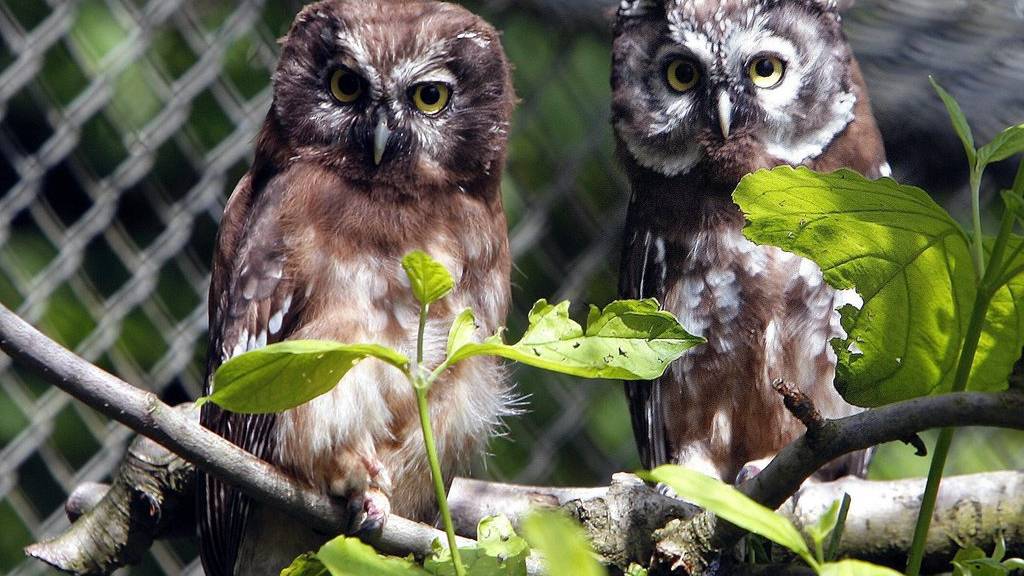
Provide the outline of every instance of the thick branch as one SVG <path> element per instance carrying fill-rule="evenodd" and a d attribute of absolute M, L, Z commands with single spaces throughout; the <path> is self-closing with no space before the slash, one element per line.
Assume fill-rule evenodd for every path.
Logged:
<path fill-rule="evenodd" d="M 828 422 L 785 447 L 762 472 L 738 488 L 756 501 L 770 508 L 776 509 L 801 488 L 803 482 L 822 466 L 843 455 L 888 442 L 902 440 L 929 429 L 957 426 L 979 426 L 1024 429 L 1024 394 L 1010 392 L 1001 394 L 978 393 L 960 393 L 914 399 L 874 409 L 849 417 Z M 661 563 L 680 566 L 692 573 L 700 573 L 713 554 L 735 542 L 744 532 L 726 522 L 720 522 L 710 513 L 704 512 L 701 516 L 688 523 L 676 523 L 662 532 L 655 557 Z"/>
<path fill-rule="evenodd" d="M 207 471 L 235 484 L 253 498 L 287 512 L 312 527 L 325 533 L 336 533 L 347 524 L 345 507 L 325 496 L 302 489 L 277 469 L 245 452 L 159 400 L 155 395 L 136 388 L 81 359 L 45 336 L 4 307 L 0 305 L 0 348 L 13 358 L 38 371 L 56 386 L 105 415 L 152 439 Z M 445 534 L 433 528 L 392 515 L 380 536 L 370 539 L 375 548 L 389 553 L 426 555 L 431 553 L 431 543 Z"/>
<path fill-rule="evenodd" d="M 234 483 L 256 499 L 286 511 L 315 528 L 330 533 L 347 524 L 343 507 L 324 496 L 301 489 L 275 468 L 255 458 L 159 401 L 154 395 L 135 388 L 68 352 L 0 305 L 0 349 L 37 370 L 62 389 L 106 415 L 125 424 L 209 471 Z M 814 471 L 838 456 L 885 442 L 899 440 L 931 428 L 974 425 L 1024 429 L 1024 395 L 1017 393 L 989 394 L 965 393 L 912 400 L 826 423 L 812 436 L 804 436 L 785 448 L 765 470 L 740 488 L 759 502 L 775 508 L 789 498 Z M 645 559 L 648 543 L 623 539 L 622 533 L 645 532 L 649 538 L 653 525 L 661 525 L 668 517 L 687 517 L 694 511 L 678 501 L 667 501 L 634 480 L 618 480 L 602 498 L 591 491 L 588 499 L 565 501 L 580 495 L 534 487 L 522 502 L 563 504 L 576 514 L 592 532 L 603 527 L 612 531 L 607 541 L 595 541 L 600 551 L 615 562 Z M 698 515 L 699 522 L 679 523 L 657 535 L 659 558 L 674 563 L 687 555 L 700 563 L 712 551 L 724 548 L 739 534 L 705 512 Z M 392 516 L 383 533 L 371 543 L 387 553 L 426 555 L 431 551 L 430 544 L 443 534 L 430 527 Z M 511 512 L 507 501 L 489 510 Z M 622 498 L 606 500 L 618 489 Z M 461 525 L 466 526 L 465 510 L 461 510 Z M 596 501 L 603 510 L 586 505 Z M 460 502 L 456 496 L 453 507 L 460 509 Z M 530 573 L 538 572 L 534 561 Z"/>

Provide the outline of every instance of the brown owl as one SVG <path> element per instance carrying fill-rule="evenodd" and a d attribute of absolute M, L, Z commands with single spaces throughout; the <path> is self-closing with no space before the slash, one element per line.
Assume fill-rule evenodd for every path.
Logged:
<path fill-rule="evenodd" d="M 636 439 L 645 467 L 677 462 L 730 482 L 759 470 L 762 463 L 804 430 L 786 410 L 771 384 L 779 377 L 803 390 L 826 417 L 841 417 L 858 411 L 841 398 L 833 386 L 836 357 L 829 340 L 843 335 L 837 308 L 860 301 L 854 292 L 837 292 L 823 282 L 821 271 L 813 262 L 772 247 L 755 245 L 742 237 L 743 216 L 730 197 L 743 175 L 779 165 L 804 165 L 823 172 L 847 166 L 869 177 L 888 176 L 889 170 L 861 73 L 842 32 L 837 0 L 623 0 L 617 16 L 613 57 L 613 121 L 620 153 L 632 186 L 620 280 L 621 297 L 656 297 L 692 331 L 708 341 L 684 355 L 657 381 L 626 384 Z M 823 476 L 864 472 L 867 456 L 859 454 L 832 464 Z"/>
<path fill-rule="evenodd" d="M 327 0 L 304 7 L 287 34 L 273 82 L 273 102 L 256 144 L 255 161 L 228 201 L 219 232 L 212 273 L 207 391 L 215 368 L 231 356 L 289 338 L 381 343 L 415 357 L 419 309 L 401 267 L 401 258 L 414 249 L 424 250 L 445 265 L 457 281 L 452 295 L 431 307 L 426 329 L 425 362 L 440 364 L 450 323 L 465 306 L 475 309 L 481 330 L 491 334 L 504 323 L 509 297 L 509 249 L 499 187 L 514 96 L 508 66 L 495 29 L 459 6 L 427 0 Z M 207 404 L 201 423 L 312 488 L 345 500 L 361 520 L 359 529 L 379 528 L 390 512 L 429 522 L 436 514 L 413 390 L 403 376 L 381 363 L 367 360 L 352 370 L 334 391 L 283 414 L 254 416 L 227 413 Z M 201 478 L 199 508 L 202 562 L 209 575 L 278 573 L 294 557 L 325 539 L 278 512 L 252 503 L 232 486 L 210 476 Z M 497 360 L 480 358 L 460 363 L 431 390 L 429 399 L 443 468 L 450 478 L 478 456 L 508 405 L 510 392 Z"/>

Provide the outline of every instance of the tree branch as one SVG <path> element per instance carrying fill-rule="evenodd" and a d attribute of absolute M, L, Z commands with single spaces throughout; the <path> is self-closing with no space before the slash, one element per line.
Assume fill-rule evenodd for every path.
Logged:
<path fill-rule="evenodd" d="M 13 358 L 38 371 L 48 380 L 72 396 L 107 416 L 158 442 L 183 458 L 238 486 L 247 494 L 257 500 L 287 512 L 315 529 L 328 534 L 337 533 L 347 522 L 345 507 L 326 496 L 303 489 L 274 467 L 237 447 L 218 435 L 202 427 L 193 419 L 163 403 L 154 394 L 135 388 L 73 354 L 32 327 L 5 307 L 0 306 L 0 348 Z M 392 515 L 382 532 L 367 541 L 383 552 L 404 555 L 412 553 L 423 557 L 431 553 L 431 543 L 439 537 L 444 542 L 444 534 L 434 528 Z M 460 545 L 473 543 L 463 538 Z"/>
<path fill-rule="evenodd" d="M 12 357 L 37 370 L 58 387 L 97 410 L 148 437 L 204 469 L 235 484 L 255 499 L 288 512 L 322 532 L 333 533 L 346 524 L 345 507 L 325 496 L 304 490 L 275 468 L 245 452 L 158 400 L 156 396 L 131 386 L 70 353 L 0 305 L 0 347 Z M 812 435 L 805 435 L 782 450 L 767 468 L 739 488 L 763 504 L 775 509 L 798 490 L 805 479 L 824 464 L 844 454 L 907 437 L 931 428 L 974 425 L 1024 429 L 1024 393 L 987 394 L 961 393 L 913 400 L 879 408 L 840 420 L 826 422 Z M 610 530 L 608 538 L 594 540 L 599 551 L 616 563 L 647 559 L 651 532 L 670 518 L 690 518 L 696 511 L 688 505 L 660 496 L 637 481 L 618 477 L 605 494 L 589 489 L 579 492 L 533 487 L 507 489 L 500 503 L 491 503 L 490 512 L 510 513 L 509 492 L 527 492 L 517 500 L 521 508 L 530 503 L 561 504 L 573 512 L 593 533 L 602 526 Z M 702 511 L 689 523 L 674 521 L 656 534 L 656 559 L 674 565 L 685 559 L 693 559 L 695 570 L 715 551 L 727 546 L 739 536 L 738 530 Z M 397 554 L 429 555 L 432 542 L 444 534 L 434 528 L 392 516 L 382 533 L 369 542 L 382 551 Z M 474 524 L 453 489 L 453 506 L 458 512 L 463 529 Z M 540 573 L 535 560 L 530 564 L 530 574 Z M 634 533 L 646 535 L 647 540 L 631 540 Z M 475 500 L 482 502 L 478 485 Z M 1015 534 L 1024 535 L 1024 527 Z"/>
<path fill-rule="evenodd" d="M 786 446 L 763 471 L 738 487 L 745 494 L 769 508 L 776 509 L 799 490 L 804 481 L 820 468 L 840 456 L 891 441 L 901 441 L 925 430 L 956 426 L 979 426 L 1024 429 L 1024 394 L 1016 392 L 1001 393 L 958 393 L 919 398 L 877 408 L 841 419 L 828 421 Z M 730 523 L 719 521 L 708 511 L 686 523 L 676 522 L 661 533 L 654 559 L 661 564 L 681 567 L 692 573 L 700 573 L 714 554 L 735 542 L 744 532 Z"/>

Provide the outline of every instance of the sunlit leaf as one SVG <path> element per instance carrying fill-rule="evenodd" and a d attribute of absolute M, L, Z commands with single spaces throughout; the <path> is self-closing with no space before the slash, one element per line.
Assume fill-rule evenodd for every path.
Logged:
<path fill-rule="evenodd" d="M 995 137 L 993 141 L 981 148 L 978 152 L 978 159 L 980 164 L 986 164 L 1001 161 L 1019 153 L 1024 152 L 1024 124 L 1008 128 Z"/>
<path fill-rule="evenodd" d="M 473 336 L 477 327 L 475 321 L 475 317 L 472 309 L 467 308 L 458 315 L 450 328 L 447 345 L 447 355 L 451 356 L 454 351 L 473 341 Z"/>
<path fill-rule="evenodd" d="M 932 85 L 942 100 L 952 121 L 954 128 L 964 147 L 968 158 L 972 167 L 975 163 L 977 154 L 975 147 L 975 142 L 972 131 L 962 110 L 959 104 L 946 90 L 941 87 L 933 77 L 928 78 Z"/>
<path fill-rule="evenodd" d="M 596 559 L 591 547 L 582 529 L 575 522 L 558 513 L 545 511 L 532 513 L 523 521 L 522 530 L 525 537 L 532 547 L 542 554 L 547 573 L 553 575 L 598 576 L 606 576 L 606 572 Z"/>
<path fill-rule="evenodd" d="M 653 483 L 661 483 L 672 489 L 680 498 L 689 501 L 746 530 L 762 536 L 793 551 L 814 568 L 817 564 L 802 536 L 788 519 L 761 505 L 731 486 L 701 473 L 674 465 L 666 465 L 649 472 L 639 472 L 639 476 Z"/>
<path fill-rule="evenodd" d="M 860 310 L 848 305 L 841 311 L 849 340 L 832 342 L 839 358 L 837 382 L 846 399 L 861 406 L 874 406 L 950 389 L 976 291 L 976 279 L 967 239 L 959 225 L 922 190 L 887 179 L 871 181 L 849 170 L 820 175 L 805 168 L 783 167 L 745 177 L 733 196 L 751 222 L 743 231 L 754 242 L 773 245 L 818 262 L 828 283 L 839 289 L 856 288 L 864 303 Z M 972 378 L 972 389 L 995 389 L 1001 385 L 991 379 Z"/>
<path fill-rule="evenodd" d="M 405 256 L 402 261 L 402 265 L 410 281 L 412 292 L 419 301 L 424 304 L 430 304 L 446 296 L 454 288 L 454 281 L 449 271 L 441 264 L 422 251 L 413 251 Z"/>
<path fill-rule="evenodd" d="M 293 561 L 291 565 L 281 571 L 279 576 L 327 576 L 329 573 L 327 569 L 313 553 L 307 553 L 300 556 Z"/>
<path fill-rule="evenodd" d="M 410 361 L 402 354 L 382 346 L 365 344 L 349 345 L 326 341 L 303 341 L 297 340 L 277 343 L 236 356 L 221 366 L 215 374 L 213 393 L 208 399 L 226 410 L 243 413 L 269 413 L 283 411 L 300 405 L 329 391 L 336 386 L 347 372 L 362 360 L 373 357 L 405 371 Z"/>
<path fill-rule="evenodd" d="M 901 573 L 886 567 L 874 565 L 863 561 L 855 560 L 844 560 L 839 562 L 823 564 L 819 572 L 819 576 L 901 576 Z"/>
<path fill-rule="evenodd" d="M 408 559 L 380 555 L 370 546 L 356 539 L 342 536 L 329 541 L 321 547 L 316 556 L 329 571 L 332 576 L 363 576 L 371 574 L 378 576 L 430 576 L 427 572 Z"/>
<path fill-rule="evenodd" d="M 469 576 L 527 576 L 526 559 L 529 554 L 529 548 L 525 540 L 516 534 L 507 518 L 500 516 L 483 518 L 478 526 L 476 547 L 460 547 L 460 556 Z M 424 568 L 432 574 L 439 576 L 454 576 L 455 573 L 449 549 L 435 542 L 434 553 L 424 562 Z"/>
<path fill-rule="evenodd" d="M 686 332 L 671 313 L 660 310 L 655 300 L 612 302 L 602 311 L 592 306 L 585 329 L 570 318 L 568 301 L 553 306 L 540 299 L 529 313 L 529 325 L 520 341 L 514 344 L 504 344 L 497 336 L 481 343 L 469 342 L 457 348 L 449 357 L 452 363 L 480 355 L 495 355 L 547 370 L 590 378 L 637 380 L 658 378 L 670 363 L 688 349 L 704 341 Z"/>

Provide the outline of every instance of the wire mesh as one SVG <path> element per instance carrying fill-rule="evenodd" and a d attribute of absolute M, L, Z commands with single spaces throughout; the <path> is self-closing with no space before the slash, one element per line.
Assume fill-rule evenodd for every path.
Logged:
<path fill-rule="evenodd" d="M 293 0 L 206 1 L 194 0 L 0 0 L 0 283 L 0 301 L 85 358 L 174 404 L 194 398 L 201 390 L 206 329 L 206 297 L 213 240 L 226 197 L 248 167 L 253 139 L 270 102 L 269 77 L 277 56 L 276 38 L 283 34 L 299 4 Z M 515 262 L 513 331 L 522 327 L 528 306 L 539 296 L 602 304 L 614 298 L 619 233 L 624 214 L 625 182 L 616 165 L 608 119 L 609 30 L 606 1 L 483 0 L 466 3 L 501 28 L 522 102 L 516 114 L 504 190 Z M 21 547 L 66 527 L 62 501 L 79 482 L 108 480 L 131 434 L 2 357 L 0 361 L 0 573 L 46 574 L 42 565 L 24 560 Z M 507 437 L 495 441 L 480 475 L 511 481 L 574 484 L 604 482 L 613 472 L 638 465 L 620 384 L 611 382 L 582 383 L 523 369 L 515 375 L 529 399 L 529 414 L 510 421 Z M 883 130 L 903 123 L 900 113 L 922 97 L 918 81 L 912 90 L 896 91 L 898 55 L 949 64 L 935 46 L 967 44 L 960 35 L 929 36 L 937 23 L 956 22 L 961 31 L 998 24 L 1003 38 L 1024 38 L 1024 9 L 1010 1 L 986 3 L 968 19 L 949 2 L 872 2 L 851 17 L 850 27 L 866 50 L 865 68 L 882 109 Z M 951 165 L 959 166 L 955 140 L 927 132 L 942 123 L 937 106 L 923 106 L 912 128 L 889 140 L 899 174 L 934 175 L 917 145 L 929 141 Z M 123 570 L 127 574 L 200 573 L 192 542 L 158 542 L 139 566 Z M 1023 76 L 1020 41 L 1011 40 L 972 51 L 1009 85 Z M 1018 436 L 993 444 L 978 467 L 1021 466 Z M 990 136 L 1003 120 L 1023 120 L 1020 95 L 1007 95 L 981 124 Z M 930 24 L 912 27 L 917 35 L 898 37 L 902 18 L 914 18 L 914 10 L 929 11 Z M 962 175 L 948 166 L 939 181 L 951 195 Z M 986 85 L 974 74 L 953 88 Z M 973 61 L 944 69 L 950 76 Z M 992 105 L 982 103 L 967 110 L 981 113 Z"/>

